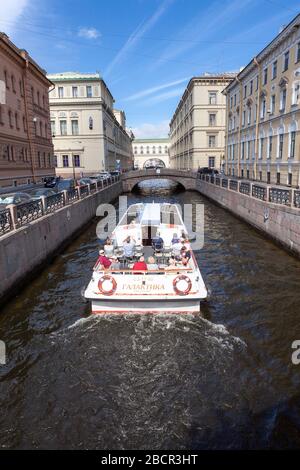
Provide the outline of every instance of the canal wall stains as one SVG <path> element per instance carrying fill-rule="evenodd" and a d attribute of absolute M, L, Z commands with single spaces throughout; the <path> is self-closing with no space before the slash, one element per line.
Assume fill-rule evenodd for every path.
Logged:
<path fill-rule="evenodd" d="M 122 184 L 120 181 L 116 183 L 84 198 L 66 206 L 50 214 L 40 218 L 20 228 L 1 237 L 0 242 L 0 273 L 1 277 L 0 292 L 0 304 L 20 290 L 21 284 L 25 284 L 32 275 L 47 263 L 91 221 L 95 216 L 98 205 L 102 203 L 108 203 L 112 201 L 120 195 L 122 191 Z"/>
<path fill-rule="evenodd" d="M 196 183 L 196 190 L 217 203 L 234 214 L 261 231 L 280 244 L 286 249 L 300 257 L 300 211 L 299 209 L 259 200 L 229 189 L 220 187 L 205 181 L 198 179 Z"/>

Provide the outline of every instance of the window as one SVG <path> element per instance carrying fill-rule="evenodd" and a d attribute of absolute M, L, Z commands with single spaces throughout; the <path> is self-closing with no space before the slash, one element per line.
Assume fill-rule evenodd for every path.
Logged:
<path fill-rule="evenodd" d="M 86 85 L 86 93 L 88 98 L 91 98 L 92 96 L 92 86 L 88 85 L 87 87 Z"/>
<path fill-rule="evenodd" d="M 27 128 L 25 116 L 23 116 L 23 128 L 24 132 L 27 132 Z"/>
<path fill-rule="evenodd" d="M 244 110 L 242 114 L 242 126 L 246 125 L 245 124 L 246 111 Z"/>
<path fill-rule="evenodd" d="M 290 158 L 294 158 L 295 154 L 295 144 L 296 132 L 294 131 L 291 132 L 290 141 Z"/>
<path fill-rule="evenodd" d="M 67 121 L 65 120 L 61 120 L 60 123 L 60 134 L 63 135 L 67 135 Z"/>
<path fill-rule="evenodd" d="M 140 154 L 143 154 L 144 153 L 143 146 L 141 146 L 140 149 Z"/>
<path fill-rule="evenodd" d="M 263 84 L 265 85 L 267 84 L 268 76 L 268 70 L 266 67 L 264 70 L 264 75 Z"/>
<path fill-rule="evenodd" d="M 277 60 L 273 62 L 272 69 L 272 79 L 275 79 L 277 76 Z"/>
<path fill-rule="evenodd" d="M 262 181 L 262 171 L 259 171 L 259 180 Z"/>
<path fill-rule="evenodd" d="M 261 104 L 261 114 L 260 116 L 262 120 L 265 116 L 266 106 L 266 100 L 267 99 L 263 98 Z"/>
<path fill-rule="evenodd" d="M 251 141 L 249 141 L 251 140 L 247 141 L 247 151 L 246 158 L 249 159 L 251 151 Z"/>
<path fill-rule="evenodd" d="M 284 54 L 283 61 L 283 72 L 284 72 L 288 69 L 289 65 L 289 51 L 288 51 Z"/>
<path fill-rule="evenodd" d="M 74 163 L 74 167 L 78 167 L 82 166 L 80 164 L 80 156 L 78 155 L 74 155 L 73 158 Z"/>
<path fill-rule="evenodd" d="M 58 160 L 56 155 L 54 155 L 53 158 L 53 162 L 55 167 L 58 167 Z"/>
<path fill-rule="evenodd" d="M 299 42 L 296 47 L 296 58 L 295 62 L 299 62 L 300 60 L 300 42 Z"/>
<path fill-rule="evenodd" d="M 209 114 L 209 126 L 215 126 L 216 124 L 216 114 Z"/>
<path fill-rule="evenodd" d="M 39 107 L 40 105 L 40 93 L 41 92 L 37 91 L 37 103 Z"/>
<path fill-rule="evenodd" d="M 6 88 L 9 89 L 8 76 L 7 72 L 8 71 L 4 70 L 4 80 L 6 84 Z"/>
<path fill-rule="evenodd" d="M 155 154 L 156 153 L 156 149 L 154 145 L 152 148 L 152 153 Z"/>
<path fill-rule="evenodd" d="M 286 106 L 286 88 L 283 88 L 280 93 L 280 111 L 284 111 Z"/>
<path fill-rule="evenodd" d="M 270 184 L 271 176 L 270 172 L 267 172 L 267 184 Z"/>
<path fill-rule="evenodd" d="M 73 86 L 72 89 L 72 97 L 74 98 L 78 98 L 78 88 L 77 86 Z"/>
<path fill-rule="evenodd" d="M 161 154 L 162 152 L 162 148 L 160 145 L 158 148 L 158 153 Z"/>
<path fill-rule="evenodd" d="M 134 147 L 134 153 L 137 154 L 137 147 Z"/>
<path fill-rule="evenodd" d="M 93 130 L 93 118 L 91 117 L 89 117 L 89 129 L 92 130 Z M 104 120 L 104 132 L 106 129 L 106 124 Z"/>
<path fill-rule="evenodd" d="M 41 167 L 42 166 L 41 157 L 40 151 L 38 151 L 38 166 Z"/>
<path fill-rule="evenodd" d="M 15 125 L 17 130 L 18 130 L 20 129 L 19 124 L 19 118 L 17 113 L 15 113 Z"/>
<path fill-rule="evenodd" d="M 58 87 L 58 96 L 59 98 L 63 98 L 64 96 L 64 88 L 62 87 Z"/>
<path fill-rule="evenodd" d="M 282 159 L 283 154 L 283 150 L 284 136 L 285 135 L 281 134 L 279 136 L 279 151 L 278 158 Z"/>
<path fill-rule="evenodd" d="M 55 120 L 52 120 L 50 121 L 51 125 L 51 133 L 54 138 L 55 134 L 55 130 L 56 132 L 55 126 L 56 128 L 55 124 Z"/>
<path fill-rule="evenodd" d="M 40 135 L 41 137 L 43 133 L 42 130 L 42 123 L 40 120 L 39 125 L 40 131 Z"/>
<path fill-rule="evenodd" d="M 248 109 L 248 113 L 247 124 L 250 125 L 251 123 L 251 108 L 249 105 Z"/>
<path fill-rule="evenodd" d="M 259 82 L 259 78 L 257 75 L 256 80 L 256 92 L 258 89 Z"/>
<path fill-rule="evenodd" d="M 244 160 L 245 152 L 245 142 L 242 142 L 241 145 L 241 159 Z"/>
<path fill-rule="evenodd" d="M 147 146 L 146 149 L 146 153 L 149 154 L 150 153 L 149 146 Z"/>
<path fill-rule="evenodd" d="M 215 92 L 209 92 L 209 104 L 212 105 L 216 105 L 217 103 L 217 93 Z"/>
<path fill-rule="evenodd" d="M 253 80 L 251 80 L 250 83 L 250 90 L 249 94 L 251 95 L 253 92 Z"/>
<path fill-rule="evenodd" d="M 249 178 L 249 171 L 248 169 L 246 173 L 248 175 L 246 176 L 248 180 Z"/>
<path fill-rule="evenodd" d="M 292 184 L 292 173 L 288 173 L 288 185 L 291 186 Z"/>
<path fill-rule="evenodd" d="M 279 184 L 280 184 L 280 172 L 277 172 L 276 177 L 276 183 Z"/>
<path fill-rule="evenodd" d="M 72 134 L 73 135 L 78 135 L 79 133 L 79 131 L 78 120 L 71 120 Z"/>
<path fill-rule="evenodd" d="M 297 105 L 300 97 L 300 82 L 295 82 L 294 84 L 293 82 L 292 95 L 292 105 Z"/>
<path fill-rule="evenodd" d="M 262 136 L 260 139 L 260 147 L 259 158 L 262 159 L 263 159 L 264 145 L 264 139 Z"/>
<path fill-rule="evenodd" d="M 69 167 L 69 156 L 67 155 L 62 155 L 63 163 L 63 167 Z"/>
<path fill-rule="evenodd" d="M 208 141 L 209 145 L 209 148 L 212 148 L 216 147 L 216 136 L 214 135 L 209 135 Z"/>
<path fill-rule="evenodd" d="M 244 96 L 243 94 L 244 98 L 245 99 L 247 95 L 247 85 L 244 85 Z"/>
<path fill-rule="evenodd" d="M 234 106 L 236 106 L 236 101 L 237 103 L 236 98 L 236 93 L 234 96 Z"/>
<path fill-rule="evenodd" d="M 241 177 L 243 180 L 244 176 L 244 171 L 242 168 L 241 173 Z"/>
<path fill-rule="evenodd" d="M 209 161 L 208 164 L 209 168 L 214 168 L 215 166 L 215 157 L 213 156 L 214 157 L 209 157 Z"/>
<path fill-rule="evenodd" d="M 13 92 L 16 93 L 15 80 L 15 79 L 14 75 L 11 75 L 11 79 L 12 87 Z"/>
<path fill-rule="evenodd" d="M 275 112 L 276 101 L 276 97 L 277 96 L 273 95 L 271 97 L 271 101 L 270 105 L 271 104 L 270 108 L 271 114 L 274 114 Z"/>
<path fill-rule="evenodd" d="M 268 154 L 268 158 L 271 159 L 272 157 L 273 140 L 273 136 L 269 136 L 269 141 Z"/>
<path fill-rule="evenodd" d="M 9 124 L 12 129 L 13 127 L 12 116 L 12 112 L 10 109 L 8 112 L 9 120 Z"/>

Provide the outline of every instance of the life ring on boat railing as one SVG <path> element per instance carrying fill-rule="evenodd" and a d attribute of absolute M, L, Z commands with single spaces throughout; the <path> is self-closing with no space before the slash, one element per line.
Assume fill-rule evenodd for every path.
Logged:
<path fill-rule="evenodd" d="M 187 295 L 190 291 L 192 286 L 192 282 L 190 278 L 187 276 L 183 274 L 182 275 L 178 275 L 173 281 L 173 287 L 176 294 L 181 295 Z M 186 283 L 186 287 L 187 288 L 183 289 L 179 286 L 184 283 Z"/>
<path fill-rule="evenodd" d="M 110 295 L 114 294 L 115 291 L 117 286 L 117 282 L 116 281 L 112 276 L 108 275 L 103 275 L 98 282 L 98 287 L 100 292 L 105 295 Z M 107 288 L 109 287 L 105 285 L 109 283 L 110 282 L 111 284 L 111 288 Z"/>

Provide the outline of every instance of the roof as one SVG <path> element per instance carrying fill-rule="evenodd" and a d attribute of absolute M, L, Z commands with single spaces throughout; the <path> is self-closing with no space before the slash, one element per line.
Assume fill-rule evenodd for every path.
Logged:
<path fill-rule="evenodd" d="M 167 143 L 171 142 L 169 138 L 151 138 L 147 139 L 137 138 L 133 140 L 133 143 L 152 143 L 156 142 Z"/>
<path fill-rule="evenodd" d="M 252 67 L 256 66 L 256 62 L 258 63 L 262 61 L 266 55 L 267 55 L 282 41 L 287 37 L 294 28 L 300 28 L 300 13 L 293 18 L 289 24 L 282 29 L 275 37 L 275 38 L 264 47 L 236 76 L 237 81 L 241 79 L 249 73 Z M 235 84 L 237 82 L 235 81 L 232 83 L 228 84 L 224 91 L 225 95 L 233 83 Z"/>
<path fill-rule="evenodd" d="M 98 72 L 94 73 L 90 73 L 70 72 L 60 72 L 62 73 L 58 73 L 48 74 L 48 78 L 49 78 L 53 81 L 75 81 L 73 80 L 80 81 L 95 81 L 102 80 L 102 78 Z"/>

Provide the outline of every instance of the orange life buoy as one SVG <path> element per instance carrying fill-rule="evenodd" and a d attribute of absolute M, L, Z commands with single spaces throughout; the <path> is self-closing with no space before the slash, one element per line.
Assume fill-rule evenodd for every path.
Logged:
<path fill-rule="evenodd" d="M 188 276 L 181 274 L 183 275 L 178 275 L 173 281 L 173 287 L 176 294 L 181 295 L 187 295 L 190 291 L 192 286 L 192 282 L 190 278 Z M 180 290 L 177 286 L 177 285 L 180 281 L 184 281 L 188 284 L 187 285 L 186 289 L 182 290 Z"/>
<path fill-rule="evenodd" d="M 116 281 L 112 276 L 108 275 L 103 275 L 98 282 L 98 287 L 101 293 L 105 295 L 110 295 L 114 294 L 115 291 L 117 286 L 117 282 Z M 111 289 L 105 289 L 103 286 L 103 285 L 105 281 L 110 281 L 112 285 Z"/>

